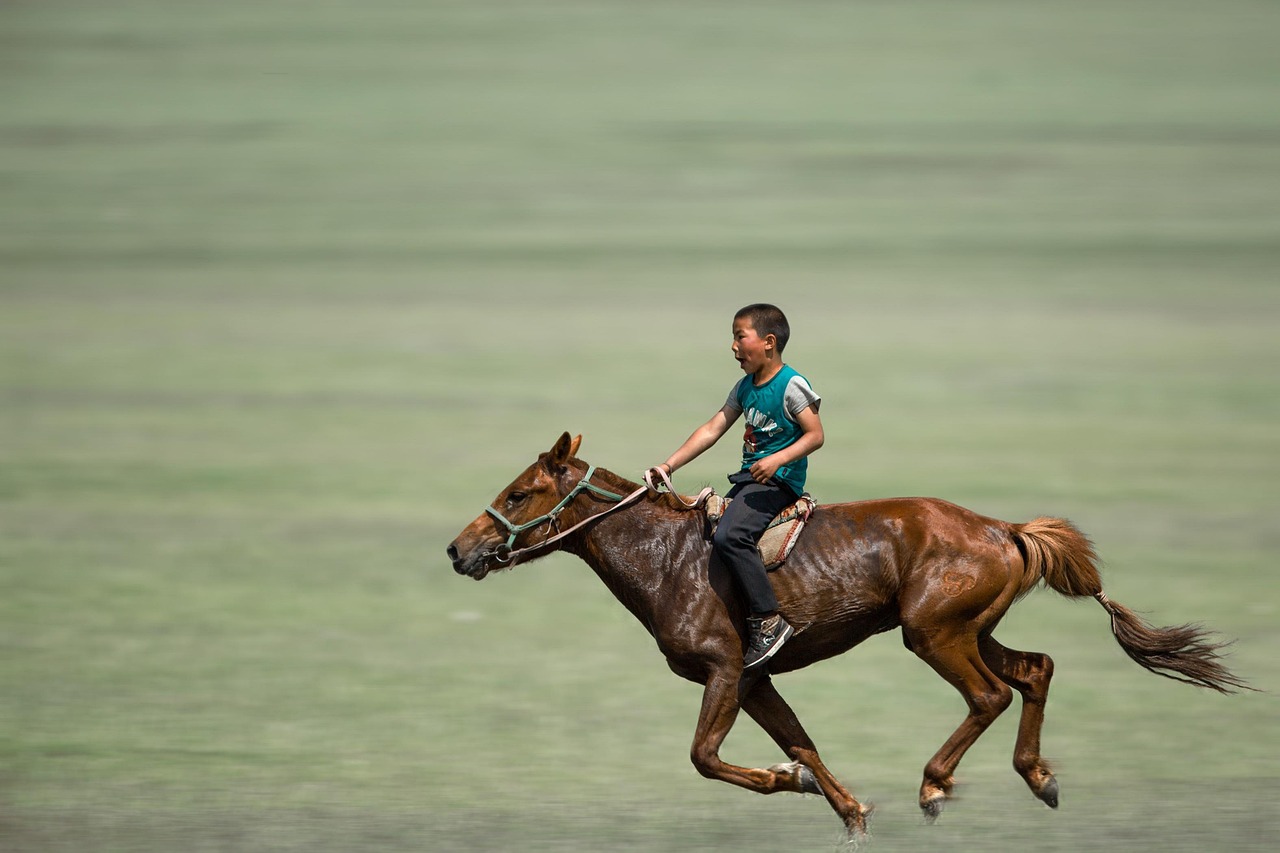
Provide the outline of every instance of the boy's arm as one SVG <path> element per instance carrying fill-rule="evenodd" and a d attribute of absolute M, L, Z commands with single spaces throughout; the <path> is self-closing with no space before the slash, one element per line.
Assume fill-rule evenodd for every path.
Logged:
<path fill-rule="evenodd" d="M 692 433 L 689 437 L 662 465 L 666 467 L 668 475 L 694 459 L 717 442 L 737 419 L 741 412 L 726 404 L 710 419 Z"/>
<path fill-rule="evenodd" d="M 802 435 L 792 444 L 773 454 L 755 462 L 751 467 L 750 472 L 754 480 L 760 483 L 767 483 L 776 473 L 778 468 L 805 457 L 819 449 L 824 444 L 824 433 L 819 414 L 815 406 L 808 406 L 795 415 L 796 422 L 802 430 Z"/>

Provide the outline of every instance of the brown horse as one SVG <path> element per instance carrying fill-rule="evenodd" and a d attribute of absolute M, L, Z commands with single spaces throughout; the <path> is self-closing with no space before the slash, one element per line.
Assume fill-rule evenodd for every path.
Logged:
<path fill-rule="evenodd" d="M 1010 606 L 1042 581 L 1064 596 L 1096 598 L 1110 615 L 1113 634 L 1130 658 L 1154 673 L 1223 692 L 1248 687 L 1219 662 L 1219 645 L 1194 626 L 1155 628 L 1103 594 L 1092 545 L 1078 529 L 1063 519 L 1039 518 L 1024 525 L 998 521 L 938 499 L 904 498 L 820 506 L 785 565 L 770 575 L 782 610 L 798 631 L 768 664 L 772 674 L 794 670 L 844 652 L 875 634 L 901 627 L 905 645 L 962 694 L 970 710 L 964 721 L 925 766 L 918 804 L 929 818 L 938 816 L 954 785 L 953 773 L 966 751 L 1011 703 L 1014 690 L 1023 698 L 1013 764 L 1036 797 L 1056 808 L 1059 784 L 1040 754 L 1040 733 L 1053 663 L 1046 654 L 1006 649 L 991 634 Z M 743 676 L 744 608 L 727 570 L 713 560 L 704 515 L 677 495 L 652 491 L 575 458 L 581 439 L 564 434 L 447 547 L 455 571 L 479 580 L 492 571 L 561 550 L 580 556 L 652 635 L 674 673 L 706 686 L 690 756 L 699 773 L 764 794 L 786 791 L 823 794 L 851 833 L 864 832 L 870 808 L 859 803 L 825 767 L 815 746 L 767 674 Z M 765 769 L 742 768 L 722 761 L 718 750 L 742 708 L 774 739 L 791 761 Z"/>

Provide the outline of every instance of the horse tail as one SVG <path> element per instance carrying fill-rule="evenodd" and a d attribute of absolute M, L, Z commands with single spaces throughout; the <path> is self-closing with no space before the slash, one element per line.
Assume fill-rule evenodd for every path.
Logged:
<path fill-rule="evenodd" d="M 1217 642 L 1200 626 L 1192 624 L 1170 627 L 1155 627 L 1127 607 L 1108 598 L 1103 591 L 1096 553 L 1090 539 L 1066 519 L 1042 517 L 1025 524 L 1011 526 L 1011 534 L 1024 558 L 1026 573 L 1021 593 L 1029 592 L 1041 579 L 1058 593 L 1073 598 L 1094 597 L 1110 615 L 1112 633 L 1128 657 L 1150 672 L 1179 681 L 1225 693 L 1252 688 L 1221 664 L 1221 650 L 1230 644 Z"/>
<path fill-rule="evenodd" d="M 1022 554 L 1026 565 L 1026 578 L 1023 585 L 1023 592 L 1029 592 L 1042 578 L 1049 587 L 1068 597 L 1096 596 L 1102 592 L 1101 578 L 1097 565 L 1097 556 L 1089 539 L 1068 520 L 1056 518 L 1042 517 L 1025 524 L 1012 525 L 1012 535 Z"/>

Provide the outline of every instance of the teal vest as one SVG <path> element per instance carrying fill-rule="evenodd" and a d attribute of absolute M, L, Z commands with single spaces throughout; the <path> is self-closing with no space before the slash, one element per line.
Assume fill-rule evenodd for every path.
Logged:
<path fill-rule="evenodd" d="M 795 443 L 804 432 L 798 423 L 787 415 L 787 390 L 793 378 L 798 378 L 808 390 L 808 381 L 787 364 L 780 371 L 763 386 L 755 387 L 751 376 L 744 377 L 735 387 L 733 396 L 742 411 L 745 422 L 742 470 L 749 470 L 753 463 Z M 775 477 L 798 495 L 804 494 L 808 461 L 806 457 L 779 468 Z M 792 414 L 801 410 L 808 404 L 816 405 L 818 397 L 809 389 L 809 398 L 799 397 L 804 401 Z"/>

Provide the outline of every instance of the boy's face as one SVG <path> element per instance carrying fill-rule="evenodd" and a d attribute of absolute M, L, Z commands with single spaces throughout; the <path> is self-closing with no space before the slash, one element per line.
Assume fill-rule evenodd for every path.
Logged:
<path fill-rule="evenodd" d="M 732 351 L 744 372 L 757 375 L 769 362 L 774 350 L 775 342 L 772 334 L 761 338 L 757 333 L 748 317 L 734 319 L 733 327 L 733 338 Z"/>

